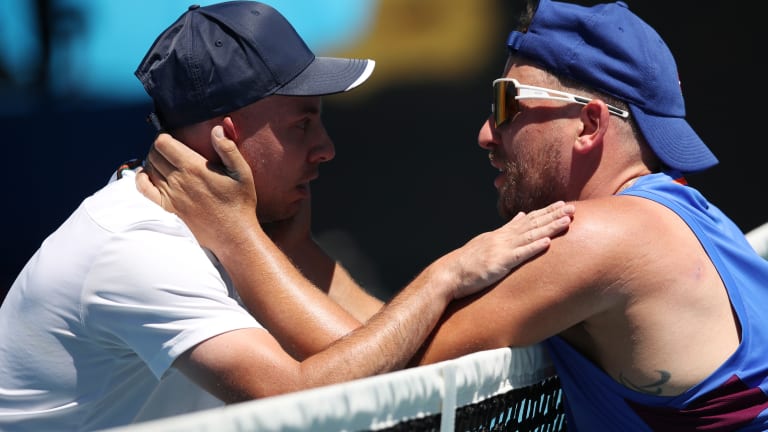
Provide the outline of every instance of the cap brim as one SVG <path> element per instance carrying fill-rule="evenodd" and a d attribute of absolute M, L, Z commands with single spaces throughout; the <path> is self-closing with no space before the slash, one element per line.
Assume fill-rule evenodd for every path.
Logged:
<path fill-rule="evenodd" d="M 317 96 L 344 92 L 356 87 L 366 81 L 372 73 L 375 66 L 375 60 L 366 59 L 354 59 L 323 57 L 316 57 L 299 75 L 275 92 L 274 94 L 292 96 Z"/>
<path fill-rule="evenodd" d="M 630 103 L 630 110 L 649 145 L 660 159 L 668 166 L 679 171 L 691 173 L 701 171 L 716 165 L 719 161 L 684 118 L 678 117 L 667 117 L 648 114 Z"/>

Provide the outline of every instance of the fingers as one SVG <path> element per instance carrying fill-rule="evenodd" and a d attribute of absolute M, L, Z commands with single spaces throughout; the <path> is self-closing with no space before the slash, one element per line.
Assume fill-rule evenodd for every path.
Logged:
<path fill-rule="evenodd" d="M 180 167 L 186 159 L 203 159 L 203 157 L 193 150 L 167 133 L 162 133 L 157 136 L 154 143 L 154 147 L 171 165 Z"/>
<path fill-rule="evenodd" d="M 517 267 L 532 258 L 545 251 L 550 245 L 552 237 L 566 230 L 570 224 L 575 210 L 575 205 L 562 202 L 556 202 L 544 208 L 533 211 L 527 214 L 522 212 L 497 230 L 479 235 L 452 254 L 453 259 L 451 270 L 457 274 L 462 282 L 453 293 L 455 298 L 471 294 L 498 281 Z"/>
<path fill-rule="evenodd" d="M 519 213 L 505 226 L 511 229 L 517 229 L 517 233 L 521 234 L 527 232 L 526 240 L 530 241 L 547 236 L 551 236 L 560 232 L 570 224 L 573 215 L 575 211 L 575 205 L 559 201 L 544 208 L 535 210 L 527 214 L 522 212 Z"/>
<path fill-rule="evenodd" d="M 558 201 L 546 207 L 532 211 L 528 215 L 542 225 L 565 216 L 572 216 L 575 211 L 575 206 L 572 204 L 568 204 L 562 201 Z"/>
<path fill-rule="evenodd" d="M 539 239 L 545 237 L 550 237 L 561 232 L 570 225 L 575 209 L 575 205 L 559 201 L 544 208 L 533 211 L 527 215 L 529 222 L 533 228 L 529 231 L 530 239 Z"/>
<path fill-rule="evenodd" d="M 547 249 L 551 242 L 551 237 L 545 236 L 546 237 L 541 237 L 518 246 L 513 250 L 512 255 L 513 258 L 510 262 L 510 269 L 513 269 L 529 259 L 537 255 Z"/>
<path fill-rule="evenodd" d="M 230 140 L 225 136 L 223 126 L 217 125 L 211 131 L 211 143 L 214 149 L 221 159 L 223 165 L 227 174 L 231 177 L 237 180 L 247 180 L 251 178 L 251 172 L 250 167 L 239 151 L 234 141 Z"/>
<path fill-rule="evenodd" d="M 135 182 L 138 191 L 151 200 L 156 203 L 162 206 L 164 200 L 163 199 L 161 192 L 152 182 L 146 170 L 141 170 L 136 174 L 136 178 Z"/>
<path fill-rule="evenodd" d="M 527 214 L 521 212 L 504 226 L 499 229 L 505 233 L 500 239 L 498 246 L 507 251 L 507 261 L 503 265 L 513 268 L 542 252 L 548 248 L 552 238 L 566 230 L 572 221 L 572 217 L 575 211 L 575 205 L 559 201 L 544 208 L 535 210 Z"/>
<path fill-rule="evenodd" d="M 181 169 L 189 165 L 188 160 L 193 162 L 198 158 L 197 163 L 202 163 L 202 157 L 184 144 L 166 133 L 161 133 L 156 138 L 152 147 L 151 147 L 146 159 L 147 162 L 155 172 L 166 179 L 174 170 Z"/>

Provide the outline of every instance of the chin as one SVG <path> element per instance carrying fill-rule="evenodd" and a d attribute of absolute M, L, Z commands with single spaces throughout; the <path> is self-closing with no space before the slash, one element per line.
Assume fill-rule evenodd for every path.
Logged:
<path fill-rule="evenodd" d="M 296 216 L 301 208 L 301 201 L 297 202 L 289 203 L 278 208 L 274 208 L 260 212 L 258 212 L 258 218 L 263 223 L 278 222 L 290 219 Z"/>
<path fill-rule="evenodd" d="M 278 212 L 266 210 L 261 211 L 257 211 L 257 215 L 258 219 L 261 223 L 269 223 L 276 222 L 287 218 L 283 216 Z"/>

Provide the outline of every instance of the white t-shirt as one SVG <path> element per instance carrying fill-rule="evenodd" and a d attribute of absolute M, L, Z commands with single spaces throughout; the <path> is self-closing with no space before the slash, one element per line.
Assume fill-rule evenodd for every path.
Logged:
<path fill-rule="evenodd" d="M 213 256 L 199 245 L 186 225 L 176 216 L 165 211 L 136 190 L 134 173 L 127 172 L 121 180 L 114 181 L 90 197 L 52 234 L 45 240 L 14 282 L 0 310 L 0 430 L 36 431 L 59 430 L 73 431 L 102 429 L 132 422 L 166 374 L 176 357 L 205 339 L 236 329 L 262 327 L 240 304 L 228 277 Z M 183 397 L 173 406 L 181 412 Z"/>

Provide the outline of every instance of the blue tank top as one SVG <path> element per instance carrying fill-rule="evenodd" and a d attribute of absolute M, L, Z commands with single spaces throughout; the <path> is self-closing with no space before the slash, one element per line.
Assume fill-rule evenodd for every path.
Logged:
<path fill-rule="evenodd" d="M 636 392 L 619 384 L 560 337 L 554 336 L 544 341 L 561 381 L 565 398 L 568 431 L 704 431 L 723 430 L 762 431 L 768 429 L 768 261 L 760 257 L 748 243 L 740 229 L 716 207 L 707 201 L 696 189 L 680 183 L 682 176 L 674 171 L 643 176 L 620 194 L 647 198 L 668 207 L 685 221 L 699 240 L 721 277 L 741 326 L 741 343 L 732 356 L 707 378 L 679 396 L 656 396 Z"/>

